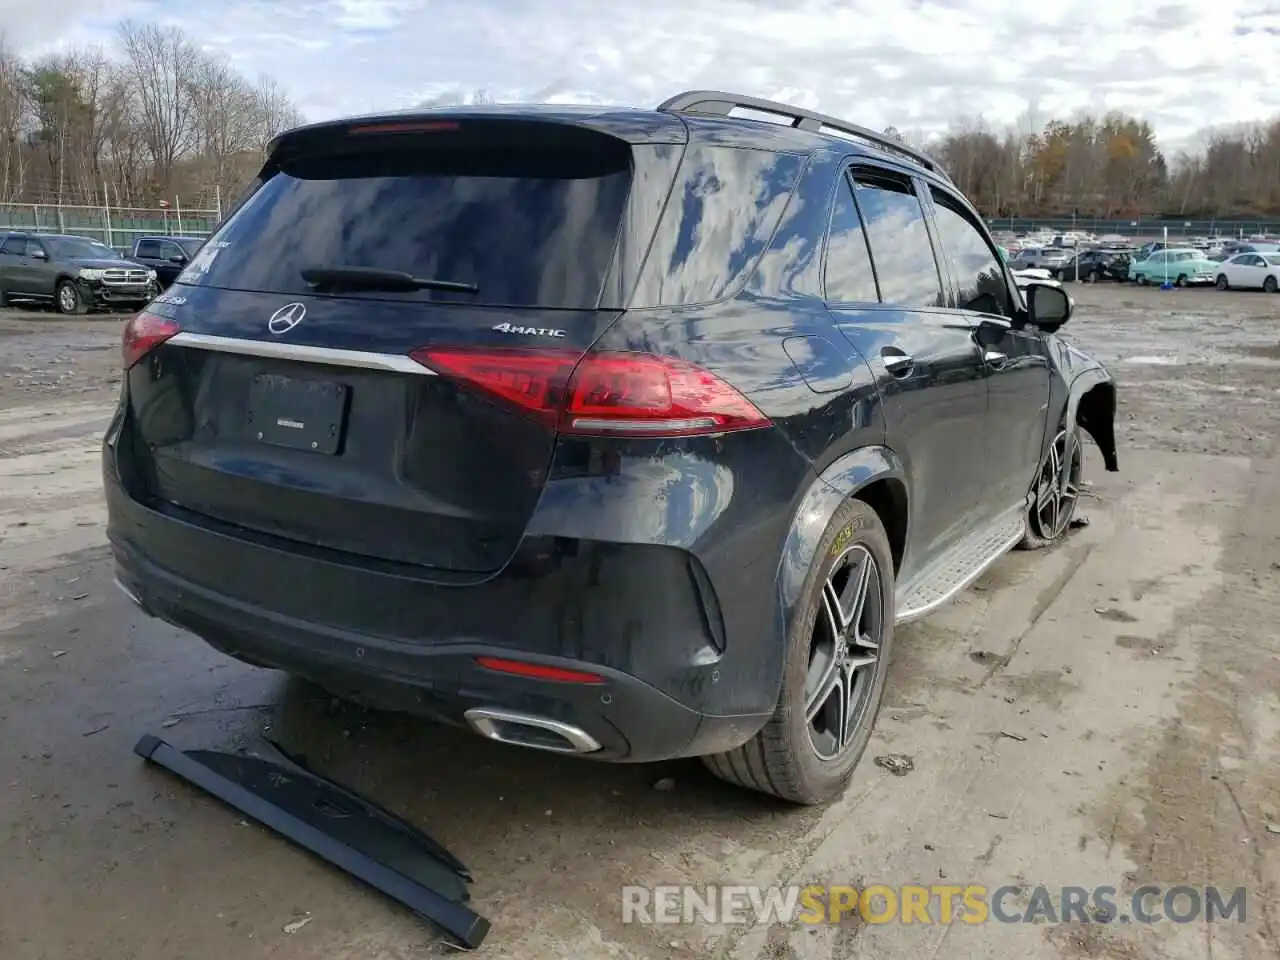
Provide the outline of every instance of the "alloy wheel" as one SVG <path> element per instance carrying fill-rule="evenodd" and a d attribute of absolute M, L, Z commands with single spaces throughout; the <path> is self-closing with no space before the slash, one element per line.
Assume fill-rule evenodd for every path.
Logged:
<path fill-rule="evenodd" d="M 881 574 L 875 558 L 866 547 L 856 544 L 843 553 L 831 568 L 822 587 L 821 605 L 815 623 L 805 683 L 805 707 L 810 743 L 818 757 L 825 762 L 838 759 L 855 742 L 871 704 L 878 671 L 885 668 L 879 652 L 884 621 Z"/>
<path fill-rule="evenodd" d="M 1046 540 L 1056 540 L 1065 532 L 1073 517 L 1079 496 L 1082 462 L 1080 445 L 1071 432 L 1063 430 L 1055 437 L 1039 475 L 1036 488 L 1036 501 L 1031 513 L 1037 535 Z"/>
<path fill-rule="evenodd" d="M 58 289 L 58 301 L 60 310 L 64 313 L 71 313 L 75 311 L 78 305 L 78 297 L 76 291 L 70 285 L 65 283 Z"/>

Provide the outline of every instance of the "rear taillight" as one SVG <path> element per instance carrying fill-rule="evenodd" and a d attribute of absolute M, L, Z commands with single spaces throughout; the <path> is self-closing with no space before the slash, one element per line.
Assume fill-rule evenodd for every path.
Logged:
<path fill-rule="evenodd" d="M 563 433 L 576 435 L 673 437 L 724 433 L 768 426 L 770 422 L 749 400 L 714 374 L 694 365 L 672 357 L 626 352 L 591 352 L 581 356 L 577 351 L 453 347 L 449 348 L 424 348 L 411 352 L 414 360 L 448 377 L 471 384 L 515 406 Z"/>
<path fill-rule="evenodd" d="M 129 370 L 150 352 L 180 332 L 180 326 L 174 321 L 143 311 L 131 318 L 125 326 L 122 339 L 122 357 L 124 369 Z"/>

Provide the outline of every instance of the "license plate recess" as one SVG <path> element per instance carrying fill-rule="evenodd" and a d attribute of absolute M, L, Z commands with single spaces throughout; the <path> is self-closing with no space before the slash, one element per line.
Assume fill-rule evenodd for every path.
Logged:
<path fill-rule="evenodd" d="M 250 438 L 276 446 L 330 455 L 338 454 L 342 448 L 349 395 L 349 388 L 343 383 L 288 377 L 272 374 L 257 374 L 251 384 L 246 411 L 246 427 Z"/>

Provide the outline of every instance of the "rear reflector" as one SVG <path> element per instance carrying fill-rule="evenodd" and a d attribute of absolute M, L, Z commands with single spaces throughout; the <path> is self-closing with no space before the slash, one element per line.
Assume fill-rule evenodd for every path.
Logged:
<path fill-rule="evenodd" d="M 125 327 L 122 338 L 122 357 L 124 369 L 129 370 L 150 352 L 180 332 L 180 326 L 174 321 L 148 313 L 144 310 L 130 319 Z"/>
<path fill-rule="evenodd" d="M 581 356 L 577 351 L 512 348 L 503 349 L 458 347 L 454 348 L 423 348 L 410 353 L 414 360 L 446 376 L 473 385 L 531 415 L 564 434 L 594 436 L 633 436 L 674 437 L 724 433 L 768 426 L 770 421 L 744 396 L 714 374 L 678 358 L 631 352 L 590 352 Z"/>
<path fill-rule="evenodd" d="M 536 679 L 585 684 L 603 684 L 606 680 L 602 676 L 592 673 L 506 659 L 483 656 L 476 659 L 477 664 L 486 669 L 502 673 Z"/>

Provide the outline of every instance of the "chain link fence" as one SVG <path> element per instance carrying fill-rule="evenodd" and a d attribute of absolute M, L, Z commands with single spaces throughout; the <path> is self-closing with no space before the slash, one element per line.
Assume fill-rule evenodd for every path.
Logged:
<path fill-rule="evenodd" d="M 987 221 L 993 231 L 1019 233 L 1055 233 L 1073 230 L 1084 231 L 1099 236 L 1113 234 L 1129 237 L 1162 237 L 1166 228 L 1171 237 L 1220 236 L 1224 238 L 1247 238 L 1255 235 L 1280 233 L 1280 220 L 1210 219 L 1195 219 L 1179 220 L 1162 218 L 1100 219 L 1068 216 L 1063 218 L 991 218 Z"/>
<path fill-rule="evenodd" d="M 221 219 L 221 211 L 214 209 L 184 209 L 177 205 L 169 208 L 122 208 L 52 204 L 20 204 L 0 204 L 0 234 L 12 231 L 76 235 L 99 241 L 124 253 L 129 252 L 136 237 L 152 235 L 206 237 L 212 233 Z"/>

